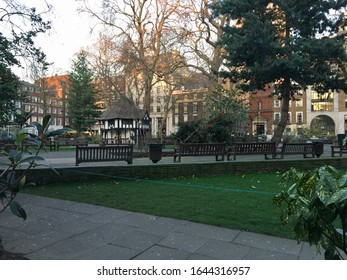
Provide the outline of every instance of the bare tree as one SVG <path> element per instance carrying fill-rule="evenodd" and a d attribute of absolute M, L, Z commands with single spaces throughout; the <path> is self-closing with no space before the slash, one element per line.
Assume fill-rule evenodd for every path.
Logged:
<path fill-rule="evenodd" d="M 223 58 L 223 47 L 218 43 L 223 33 L 222 27 L 226 25 L 230 25 L 230 19 L 225 15 L 216 17 L 212 16 L 212 12 L 209 5 L 217 1 L 215 0 L 186 0 L 185 6 L 187 15 L 190 15 L 185 19 L 187 20 L 182 26 L 186 33 L 188 39 L 185 46 L 187 55 L 189 52 L 189 67 L 196 69 L 208 77 L 209 83 L 211 88 L 215 88 L 220 81 L 219 80 L 218 74 L 222 66 Z"/>
<path fill-rule="evenodd" d="M 122 44 L 118 42 L 114 36 L 110 36 L 105 32 L 100 32 L 97 42 L 85 51 L 88 57 L 88 60 L 91 66 L 91 70 L 95 73 L 95 80 L 97 87 L 98 99 L 104 101 L 104 108 L 109 108 L 124 91 L 124 74 L 125 64 L 123 60 L 122 48 L 123 48 Z"/>
<path fill-rule="evenodd" d="M 42 99 L 42 112 L 44 116 L 46 116 L 48 112 L 47 110 L 48 106 L 48 101 L 47 103 L 48 96 L 49 94 L 47 80 L 46 82 L 45 78 L 47 75 L 48 64 L 44 62 L 37 61 L 33 61 L 30 66 L 30 76 L 31 80 L 33 80 L 35 84 L 35 89 L 40 95 Z"/>
<path fill-rule="evenodd" d="M 172 28 L 178 20 L 178 15 L 181 8 L 179 0 L 126 0 L 122 1 L 114 0 L 102 0 L 102 8 L 98 10 L 90 6 L 89 0 L 80 0 L 81 4 L 81 11 L 88 13 L 98 20 L 103 26 L 108 28 L 110 31 L 124 42 L 127 47 L 127 58 L 133 60 L 131 72 L 134 78 L 131 82 L 138 88 L 143 88 L 143 93 L 139 92 L 143 97 L 144 108 L 150 111 L 151 95 L 154 77 L 159 76 L 157 72 L 157 67 L 161 54 L 168 50 L 163 45 L 167 45 L 167 40 L 172 32 Z"/>

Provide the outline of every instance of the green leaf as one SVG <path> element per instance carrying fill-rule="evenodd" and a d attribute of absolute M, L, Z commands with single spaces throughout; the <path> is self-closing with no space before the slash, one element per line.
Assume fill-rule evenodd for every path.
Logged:
<path fill-rule="evenodd" d="M 51 115 L 46 115 L 43 119 L 43 125 L 42 123 L 43 130 L 43 134 L 45 134 L 46 135 L 49 128 L 51 117 Z"/>
<path fill-rule="evenodd" d="M 16 179 L 16 175 L 15 171 L 11 171 L 7 173 L 7 181 L 9 185 L 13 185 L 15 183 Z"/>
<path fill-rule="evenodd" d="M 34 126 L 35 126 L 40 136 L 43 132 L 43 128 L 41 124 L 37 122 L 34 122 L 30 124 Z"/>
<path fill-rule="evenodd" d="M 47 138 L 60 135 L 64 134 L 65 132 L 69 132 L 74 130 L 70 128 L 61 128 L 63 129 L 59 129 L 52 131 L 50 131 L 45 134 L 46 139 Z"/>
<path fill-rule="evenodd" d="M 26 182 L 26 176 L 23 176 L 20 181 L 20 186 L 24 186 Z"/>
<path fill-rule="evenodd" d="M 339 260 L 341 259 L 337 252 L 336 251 L 334 247 L 330 247 L 325 250 L 324 256 L 326 260 Z"/>
<path fill-rule="evenodd" d="M 347 199 L 347 188 L 344 188 L 339 190 L 331 196 L 329 200 L 327 200 L 325 204 L 326 206 L 332 204 L 338 204 L 343 201 Z"/>
<path fill-rule="evenodd" d="M 31 156 L 27 157 L 19 161 L 18 163 L 22 163 L 36 161 L 44 161 L 45 159 L 43 157 L 39 156 Z"/>
<path fill-rule="evenodd" d="M 9 205 L 10 207 L 11 212 L 15 215 L 21 218 L 23 218 L 23 220 L 26 220 L 27 216 L 26 212 L 25 211 L 17 201 L 11 201 Z"/>
<path fill-rule="evenodd" d="M 340 178 L 338 182 L 340 187 L 344 187 L 347 186 L 347 173 L 345 174 Z"/>

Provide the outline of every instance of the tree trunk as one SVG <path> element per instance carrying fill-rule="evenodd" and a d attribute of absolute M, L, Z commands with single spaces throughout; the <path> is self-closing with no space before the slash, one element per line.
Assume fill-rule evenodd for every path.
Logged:
<path fill-rule="evenodd" d="M 277 146 L 281 141 L 283 134 L 288 122 L 289 110 L 289 102 L 291 98 L 291 93 L 290 95 L 291 90 L 290 86 L 290 81 L 291 80 L 287 79 L 282 86 L 283 86 L 283 90 L 281 91 L 282 99 L 282 105 L 281 109 L 280 120 L 278 124 L 276 126 L 274 130 L 274 134 L 272 138 L 272 141 L 276 143 Z"/>

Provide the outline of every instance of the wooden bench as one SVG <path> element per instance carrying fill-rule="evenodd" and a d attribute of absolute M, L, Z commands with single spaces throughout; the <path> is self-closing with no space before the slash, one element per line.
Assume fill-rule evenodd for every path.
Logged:
<path fill-rule="evenodd" d="M 346 134 L 338 134 L 337 137 L 337 143 L 333 144 L 331 147 L 331 155 L 333 158 L 335 154 L 338 153 L 341 158 L 342 156 L 342 154 L 347 153 L 347 142 L 345 143 L 344 144 L 344 140 L 346 136 Z"/>
<path fill-rule="evenodd" d="M 276 146 L 275 142 L 238 142 L 236 143 L 231 144 L 231 145 L 228 149 L 227 156 L 227 160 L 230 160 L 231 155 L 235 161 L 236 160 L 236 156 L 239 155 L 249 155 L 264 154 L 265 158 L 265 159 L 269 159 L 267 155 L 271 155 L 273 159 L 274 157 L 275 159 L 276 151 Z"/>
<path fill-rule="evenodd" d="M 332 145 L 331 148 L 331 155 L 333 158 L 336 153 L 339 154 L 340 157 L 342 157 L 342 154 L 347 153 L 347 146 L 346 144 L 344 145 Z"/>
<path fill-rule="evenodd" d="M 181 143 L 178 147 L 174 147 L 174 162 L 177 162 L 177 158 L 179 163 L 180 161 L 181 163 L 181 157 L 186 156 L 214 156 L 216 157 L 216 161 L 224 161 L 225 154 L 226 150 L 226 143 Z"/>
<path fill-rule="evenodd" d="M 121 145 L 119 146 L 106 146 L 102 147 L 98 146 L 92 147 L 84 147 L 76 146 L 76 166 L 83 162 L 90 162 L 113 161 L 125 161 L 129 164 L 133 164 L 133 145 Z"/>
<path fill-rule="evenodd" d="M 282 147 L 278 150 L 277 154 L 279 154 L 281 159 L 283 159 L 284 155 L 298 155 L 302 154 L 304 158 L 310 157 L 313 158 L 315 157 L 314 143 L 290 143 L 284 142 Z"/>
<path fill-rule="evenodd" d="M 61 146 L 86 146 L 87 148 L 88 144 L 88 140 L 84 138 L 59 138 L 54 141 L 55 150 L 58 151 Z"/>

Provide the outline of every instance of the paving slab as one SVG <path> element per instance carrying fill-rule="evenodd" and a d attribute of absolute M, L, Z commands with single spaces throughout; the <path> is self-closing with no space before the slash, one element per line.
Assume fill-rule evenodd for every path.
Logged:
<path fill-rule="evenodd" d="M 162 236 L 151 234 L 137 230 L 132 230 L 134 231 L 130 231 L 126 234 L 122 234 L 121 236 L 118 236 L 111 241 L 110 244 L 132 249 L 137 250 L 143 251 L 151 247 L 163 239 L 164 237 Z"/>
<path fill-rule="evenodd" d="M 78 259 L 82 256 L 86 255 L 89 252 L 97 249 L 97 247 L 90 244 L 86 244 L 72 239 L 67 238 L 49 245 L 25 255 L 28 259 L 43 260 L 65 260 Z"/>
<path fill-rule="evenodd" d="M 115 240 L 127 236 L 133 232 L 136 228 L 132 226 L 123 225 L 119 224 L 108 224 L 102 225 L 100 224 L 97 228 L 78 234 L 74 235 L 71 239 L 79 241 L 86 244 L 92 244 L 98 247 L 111 243 Z"/>
<path fill-rule="evenodd" d="M 183 250 L 165 247 L 164 246 L 154 245 L 152 247 L 133 258 L 133 259 L 138 260 L 184 260 L 188 258 L 191 254 L 192 253 Z"/>
<path fill-rule="evenodd" d="M 232 242 L 243 245 L 249 246 L 260 249 L 268 250 L 280 253 L 284 253 L 299 256 L 303 244 L 297 244 L 297 241 L 272 236 L 272 237 L 265 235 L 261 234 L 257 234 L 249 232 L 241 232 Z"/>
<path fill-rule="evenodd" d="M 15 241 L 6 243 L 4 245 L 6 250 L 15 253 L 21 253 L 26 255 L 43 248 L 47 247 L 60 241 L 69 238 L 73 235 L 66 233 L 54 231 L 48 231 L 37 234 L 31 235 L 27 235 L 22 239 L 16 239 Z"/>
<path fill-rule="evenodd" d="M 239 230 L 225 228 L 214 226 L 203 224 L 192 222 L 186 222 L 183 227 L 181 227 L 177 230 L 180 232 L 197 235 L 203 237 L 211 238 L 212 239 L 231 242 L 232 241 L 239 235 L 241 231 Z"/>
<path fill-rule="evenodd" d="M 100 247 L 92 250 L 92 249 L 85 253 L 81 255 L 76 257 L 76 259 L 89 260 L 129 260 L 137 256 L 137 255 L 142 252 L 139 251 L 114 245 L 115 244 L 107 244 L 105 245 Z"/>
<path fill-rule="evenodd" d="M 251 248 L 247 254 L 242 258 L 245 260 L 297 260 L 299 256 L 291 254 L 283 253 L 282 253 L 270 250 L 255 248 Z"/>
<path fill-rule="evenodd" d="M 243 245 L 227 242 L 216 240 L 209 240 L 198 250 L 195 252 L 198 254 L 217 259 L 226 260 L 240 260 L 246 257 L 249 252 L 251 248 L 251 247 Z"/>
<path fill-rule="evenodd" d="M 169 235 L 165 238 L 161 240 L 161 241 L 157 244 L 162 246 L 167 247 L 183 250 L 193 253 L 195 252 L 205 244 L 209 239 L 204 237 L 202 237 L 195 235 L 191 235 L 183 233 L 169 233 Z"/>

